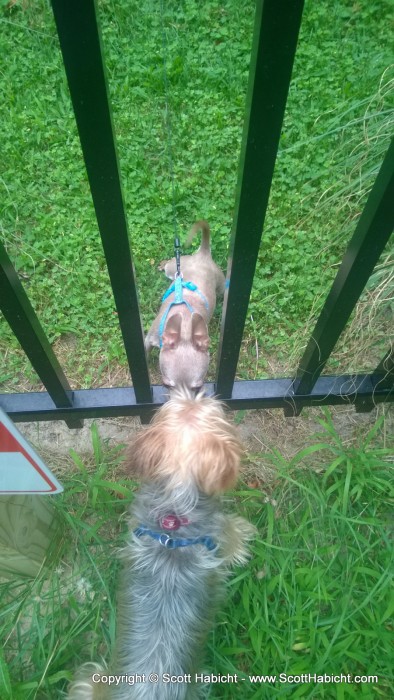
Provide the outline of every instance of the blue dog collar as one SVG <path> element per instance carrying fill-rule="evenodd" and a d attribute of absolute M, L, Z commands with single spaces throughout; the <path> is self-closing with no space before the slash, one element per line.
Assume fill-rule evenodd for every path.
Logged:
<path fill-rule="evenodd" d="M 203 536 L 192 538 L 174 538 L 165 533 L 155 532 L 144 526 L 141 525 L 134 530 L 134 534 L 138 537 L 145 535 L 148 535 L 152 538 L 160 543 L 164 547 L 168 549 L 172 549 L 189 546 L 189 545 L 202 544 L 210 551 L 216 550 L 217 545 L 210 536 Z"/>

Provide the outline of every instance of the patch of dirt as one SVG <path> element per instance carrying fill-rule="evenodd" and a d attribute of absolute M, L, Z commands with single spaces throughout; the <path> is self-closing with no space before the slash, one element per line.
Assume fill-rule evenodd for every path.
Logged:
<path fill-rule="evenodd" d="M 325 419 L 323 408 L 305 408 L 299 417 L 286 418 L 281 409 L 247 411 L 239 428 L 247 453 L 247 462 L 245 466 L 244 477 L 251 482 L 256 478 L 260 483 L 269 483 L 276 477 L 270 457 L 275 451 L 280 453 L 287 462 L 302 449 L 318 442 L 332 442 L 328 435 L 321 436 L 325 432 L 318 419 Z M 353 406 L 336 406 L 328 408 L 335 429 L 345 447 L 357 444 L 373 426 L 378 418 L 383 412 L 386 416 L 385 427 L 385 434 L 382 441 L 394 434 L 394 405 L 380 405 L 368 413 L 356 413 Z M 327 455 L 326 450 L 310 455 L 308 462 L 319 467 Z M 321 433 L 319 438 L 315 433 Z"/>
<path fill-rule="evenodd" d="M 278 450 L 286 460 L 290 459 L 300 450 L 316 441 L 314 434 L 322 429 L 317 419 L 325 417 L 321 408 L 307 408 L 296 418 L 286 418 L 281 409 L 263 410 L 253 410 L 242 412 L 230 412 L 236 422 L 249 459 L 244 475 L 249 479 L 255 477 L 263 481 L 270 481 L 272 477 L 272 468 L 269 456 L 274 450 Z M 75 468 L 69 455 L 71 447 L 82 457 L 92 458 L 93 452 L 91 430 L 92 420 L 85 420 L 83 429 L 69 429 L 63 421 L 24 423 L 17 423 L 18 429 L 35 447 L 50 469 L 61 479 L 70 469 Z M 384 412 L 386 416 L 386 431 L 388 435 L 394 435 L 394 408 L 387 405 L 377 407 L 370 413 L 357 414 L 352 406 L 331 407 L 330 411 L 335 428 L 345 445 L 353 444 L 373 426 L 378 416 Z M 122 444 L 126 444 L 141 426 L 139 418 L 132 417 L 96 420 L 100 437 L 111 447 Z"/>

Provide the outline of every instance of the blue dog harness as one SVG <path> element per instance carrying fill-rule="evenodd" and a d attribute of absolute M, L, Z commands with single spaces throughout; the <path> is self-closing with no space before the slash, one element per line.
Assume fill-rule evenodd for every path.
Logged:
<path fill-rule="evenodd" d="M 144 526 L 141 525 L 134 530 L 134 534 L 138 537 L 145 535 L 148 535 L 152 538 L 157 541 L 163 546 L 168 549 L 172 549 L 189 546 L 190 545 L 201 544 L 207 547 L 210 552 L 217 548 L 217 545 L 210 536 L 203 536 L 192 538 L 174 538 L 163 532 L 155 532 Z"/>
<path fill-rule="evenodd" d="M 174 299 L 170 302 L 161 319 L 159 327 L 159 338 L 160 348 L 162 348 L 163 342 L 163 334 L 168 314 L 172 306 L 177 305 L 184 304 L 192 314 L 194 310 L 190 303 L 183 298 L 183 290 L 184 288 L 196 293 L 202 300 L 207 311 L 209 310 L 209 305 L 206 298 L 193 282 L 184 282 L 181 276 L 179 275 L 162 297 L 162 302 L 166 301 L 166 299 L 174 292 Z"/>

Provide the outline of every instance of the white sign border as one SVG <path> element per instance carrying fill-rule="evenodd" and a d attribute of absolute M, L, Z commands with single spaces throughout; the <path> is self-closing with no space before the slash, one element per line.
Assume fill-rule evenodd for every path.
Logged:
<path fill-rule="evenodd" d="M 5 412 L 0 407 L 0 422 L 2 422 L 15 439 L 42 471 L 51 483 L 54 488 L 49 491 L 38 491 L 14 490 L 0 491 L 0 495 L 22 495 L 26 494 L 35 495 L 54 495 L 64 491 L 63 487 L 43 461 L 37 454 L 34 449 L 18 430 L 15 425 Z M 0 451 L 0 461 L 1 459 L 1 449 Z M 30 468 L 34 469 L 33 464 Z"/>

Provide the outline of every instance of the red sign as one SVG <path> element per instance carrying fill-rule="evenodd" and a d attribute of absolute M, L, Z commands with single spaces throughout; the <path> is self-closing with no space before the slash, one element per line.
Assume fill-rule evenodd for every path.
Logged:
<path fill-rule="evenodd" d="M 0 494 L 53 494 L 61 492 L 63 488 L 31 446 L 20 433 L 4 411 L 0 410 Z"/>

